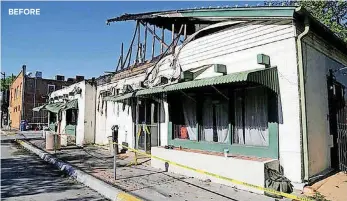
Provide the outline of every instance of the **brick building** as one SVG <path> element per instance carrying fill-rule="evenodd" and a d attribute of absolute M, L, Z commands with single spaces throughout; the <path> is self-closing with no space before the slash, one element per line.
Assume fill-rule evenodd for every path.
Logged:
<path fill-rule="evenodd" d="M 58 90 L 75 83 L 84 79 L 84 76 L 76 76 L 76 78 L 68 78 L 66 81 L 64 76 L 58 75 L 53 79 L 48 79 L 42 78 L 42 72 L 35 72 L 35 75 L 26 72 L 26 67 L 24 64 L 21 71 L 12 83 L 10 89 L 10 98 L 9 111 L 10 115 L 11 127 L 19 129 L 21 120 L 25 120 L 34 127 L 47 123 L 47 111 L 42 111 L 38 112 L 32 111 L 33 108 L 41 105 L 46 103 L 49 94 L 54 91 Z"/>

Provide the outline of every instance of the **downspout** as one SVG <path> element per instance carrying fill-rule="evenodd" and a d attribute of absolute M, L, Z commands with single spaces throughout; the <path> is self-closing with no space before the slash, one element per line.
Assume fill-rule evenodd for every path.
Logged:
<path fill-rule="evenodd" d="M 305 26 L 305 27 L 304 31 L 300 34 L 299 34 L 297 39 L 298 63 L 299 80 L 300 102 L 300 106 L 301 122 L 302 136 L 301 145 L 302 149 L 301 153 L 303 162 L 304 175 L 302 175 L 303 182 L 308 181 L 309 170 L 308 166 L 309 162 L 308 151 L 308 143 L 307 124 L 306 107 L 305 86 L 305 76 L 303 62 L 302 40 L 308 33 L 310 28 L 309 25 L 309 21 L 307 15 L 304 22 Z M 300 11 L 300 7 L 299 10 L 295 10 Z"/>

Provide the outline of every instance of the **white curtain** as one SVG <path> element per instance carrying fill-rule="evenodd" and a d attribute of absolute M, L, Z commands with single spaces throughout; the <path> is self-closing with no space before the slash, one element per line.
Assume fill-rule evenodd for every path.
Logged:
<path fill-rule="evenodd" d="M 184 98 L 182 101 L 184 118 L 185 124 L 188 132 L 189 140 L 197 140 L 197 136 L 196 127 L 197 123 L 196 116 L 196 103 L 192 100 L 188 98 Z"/>
<path fill-rule="evenodd" d="M 233 142 L 237 144 L 245 144 L 243 132 L 243 126 L 242 107 L 242 91 L 238 90 L 235 93 L 235 124 L 234 129 Z"/>
<path fill-rule="evenodd" d="M 213 142 L 213 109 L 212 100 L 210 97 L 206 97 L 203 104 L 202 116 L 202 120 L 203 128 L 201 135 L 201 140 L 204 141 Z"/>
<path fill-rule="evenodd" d="M 203 127 L 201 138 L 201 140 L 210 142 L 214 142 L 214 135 L 218 135 L 215 137 L 217 141 L 217 142 L 221 142 L 226 143 L 228 139 L 228 126 L 229 122 L 228 113 L 228 103 L 226 100 L 222 101 L 220 101 L 217 103 L 213 103 L 211 98 L 207 97 L 204 101 L 203 106 L 203 115 L 202 119 Z M 215 116 L 216 129 L 214 132 L 213 123 L 214 119 L 213 118 Z M 213 111 L 214 109 L 214 113 L 213 115 Z"/>
<path fill-rule="evenodd" d="M 243 128 L 242 113 L 242 99 L 241 92 L 236 92 L 235 113 L 235 124 L 234 143 L 249 145 L 260 146 L 269 146 L 268 117 L 268 101 L 267 97 L 266 88 L 262 87 L 258 87 L 256 88 L 245 89 L 244 101 L 244 105 L 245 109 L 244 114 L 244 126 Z"/>
<path fill-rule="evenodd" d="M 228 129 L 229 121 L 229 110 L 228 103 L 227 101 L 223 101 L 222 103 L 216 105 L 215 109 L 217 133 L 218 137 L 218 142 L 221 142 L 226 143 L 228 140 L 228 135 L 229 127 Z"/>

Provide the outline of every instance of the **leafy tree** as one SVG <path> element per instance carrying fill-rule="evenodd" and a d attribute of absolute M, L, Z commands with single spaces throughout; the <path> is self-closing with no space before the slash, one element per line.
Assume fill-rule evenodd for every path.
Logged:
<path fill-rule="evenodd" d="M 263 5 L 289 6 L 293 6 L 296 5 L 304 7 L 307 10 L 317 19 L 322 23 L 328 27 L 338 36 L 346 42 L 347 42 L 347 1 L 340 0 L 334 1 L 304 1 L 289 0 L 285 1 L 265 1 Z"/>
<path fill-rule="evenodd" d="M 4 79 L 5 78 L 1 78 L 1 91 L 4 91 L 5 89 L 9 89 L 10 86 L 15 78 L 16 77 L 12 75 L 7 77 Z"/>

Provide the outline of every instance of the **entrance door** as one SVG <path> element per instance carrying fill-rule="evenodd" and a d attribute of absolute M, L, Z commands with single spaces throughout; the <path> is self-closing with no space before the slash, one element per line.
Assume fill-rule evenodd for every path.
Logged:
<path fill-rule="evenodd" d="M 137 108 L 136 135 L 136 139 L 137 149 L 142 150 L 146 152 L 150 152 L 152 146 L 158 146 L 158 140 L 159 142 L 158 133 L 158 120 L 159 112 L 158 108 L 159 104 L 156 102 L 150 99 L 141 99 L 141 100 L 137 102 Z"/>
<path fill-rule="evenodd" d="M 332 167 L 339 170 L 343 171 L 347 171 L 347 106 L 344 100 L 345 92 L 345 88 L 343 85 L 336 81 L 331 71 L 327 81 L 328 91 L 329 116 L 330 135 L 333 135 L 333 146 L 331 149 L 331 157 Z"/>

